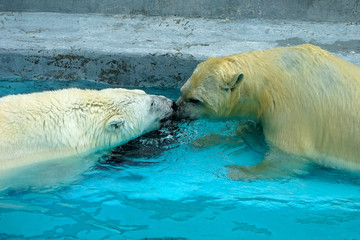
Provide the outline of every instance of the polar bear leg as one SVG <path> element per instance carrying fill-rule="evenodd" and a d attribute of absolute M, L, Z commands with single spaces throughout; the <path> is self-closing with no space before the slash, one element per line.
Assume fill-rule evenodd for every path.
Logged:
<path fill-rule="evenodd" d="M 308 160 L 292 155 L 276 150 L 272 149 L 260 163 L 252 166 L 232 165 L 225 166 L 228 170 L 227 176 L 231 179 L 237 181 L 246 181 L 260 179 L 271 179 L 287 177 L 294 175 L 303 175 L 307 174 L 311 166 Z"/>

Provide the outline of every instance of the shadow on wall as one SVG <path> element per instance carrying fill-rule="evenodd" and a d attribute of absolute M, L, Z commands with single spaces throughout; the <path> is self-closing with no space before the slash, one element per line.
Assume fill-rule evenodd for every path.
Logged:
<path fill-rule="evenodd" d="M 24 79 L 36 79 L 40 80 L 51 79 L 61 80 L 78 79 L 99 81 L 122 86 L 145 87 L 157 86 L 162 87 L 179 88 L 191 74 L 193 70 L 200 61 L 195 59 L 191 56 L 178 56 L 175 54 L 167 54 L 163 55 L 149 54 L 140 58 L 136 55 L 132 56 L 119 54 L 113 55 L 105 55 L 93 53 L 88 53 L 84 55 L 77 55 L 72 53 L 66 54 L 60 54 L 55 56 L 39 55 L 25 56 L 21 54 L 10 53 L 0 55 L 1 69 L 1 76 L 4 78 L 8 77 L 12 78 L 16 77 Z"/>

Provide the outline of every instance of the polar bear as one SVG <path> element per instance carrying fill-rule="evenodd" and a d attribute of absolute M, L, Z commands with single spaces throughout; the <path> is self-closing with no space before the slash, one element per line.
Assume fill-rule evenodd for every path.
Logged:
<path fill-rule="evenodd" d="M 64 158 L 78 154 L 93 152 L 101 149 L 110 148 L 120 145 L 145 133 L 159 128 L 162 121 L 172 115 L 175 102 L 162 96 L 148 95 L 144 91 L 109 88 L 110 89 L 96 90 L 66 89 L 62 90 L 18 95 L 11 95 L 0 98 L 0 170 L 5 170 L 51 159 Z"/>
<path fill-rule="evenodd" d="M 181 89 L 181 97 L 176 101 L 179 108 L 178 115 L 182 117 L 199 118 L 241 118 L 257 120 L 262 126 L 266 140 L 269 145 L 292 155 L 315 161 L 326 166 L 357 171 L 360 171 L 360 67 L 344 60 L 316 46 L 309 44 L 303 45 L 255 51 L 217 58 L 211 58 L 199 64 Z M 269 167 L 279 163 L 274 163 L 274 158 L 269 162 L 265 156 L 264 162 L 251 167 L 238 167 L 239 171 L 260 175 L 266 173 Z"/>

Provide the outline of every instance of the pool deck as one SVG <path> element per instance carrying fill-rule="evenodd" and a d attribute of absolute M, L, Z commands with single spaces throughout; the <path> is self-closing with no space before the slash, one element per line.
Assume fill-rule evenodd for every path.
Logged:
<path fill-rule="evenodd" d="M 169 16 L 163 17 L 135 15 L 93 14 L 79 14 L 26 12 L 22 13 L 0 12 L 0 78 L 19 78 L 44 80 L 49 79 L 69 80 L 76 79 L 85 79 L 105 82 L 124 86 L 147 87 L 153 86 L 172 87 L 180 87 L 189 76 L 197 63 L 211 56 L 222 56 L 240 52 L 306 43 L 315 44 L 351 62 L 360 65 L 360 24 L 349 22 L 314 22 L 289 20 L 221 19 L 190 18 Z"/>

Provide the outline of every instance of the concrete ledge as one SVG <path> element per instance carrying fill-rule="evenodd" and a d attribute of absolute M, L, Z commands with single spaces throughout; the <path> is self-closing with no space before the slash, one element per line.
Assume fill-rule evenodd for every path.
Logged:
<path fill-rule="evenodd" d="M 153 17 L 138 15 L 69 14 L 55 13 L 7 13 L 0 13 L 0 78 L 51 79 L 65 80 L 80 79 L 88 79 L 126 86 L 141 87 L 159 86 L 170 87 L 180 87 L 191 74 L 197 63 L 211 56 L 222 56 L 245 51 L 300 44 L 308 42 L 318 45 L 360 66 L 360 25 L 340 23 L 316 23 L 297 21 L 283 21 L 239 20 L 192 18 L 166 17 Z"/>

